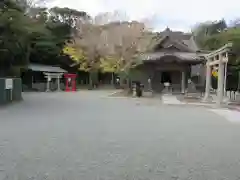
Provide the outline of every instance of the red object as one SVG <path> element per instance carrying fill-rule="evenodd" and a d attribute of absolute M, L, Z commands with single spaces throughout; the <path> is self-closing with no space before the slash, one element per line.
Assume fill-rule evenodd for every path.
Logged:
<path fill-rule="evenodd" d="M 66 73 L 68 74 L 64 74 L 64 75 L 66 82 L 66 86 L 65 91 L 68 92 L 76 91 L 76 79 L 77 75 L 76 74 L 72 74 Z"/>

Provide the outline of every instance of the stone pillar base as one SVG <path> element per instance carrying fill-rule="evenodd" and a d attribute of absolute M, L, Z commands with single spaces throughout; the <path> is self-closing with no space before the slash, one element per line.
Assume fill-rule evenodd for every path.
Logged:
<path fill-rule="evenodd" d="M 151 91 L 145 91 L 143 96 L 150 97 L 154 96 L 153 95 L 153 92 Z"/>
<path fill-rule="evenodd" d="M 134 89 L 132 93 L 132 96 L 135 97 L 136 97 L 136 90 Z"/>
<path fill-rule="evenodd" d="M 223 103 L 227 104 L 230 103 L 230 99 L 227 97 L 223 97 Z"/>
<path fill-rule="evenodd" d="M 213 101 L 213 100 L 212 96 L 207 96 L 209 97 L 204 97 L 202 100 L 202 102 L 207 103 L 209 103 Z"/>

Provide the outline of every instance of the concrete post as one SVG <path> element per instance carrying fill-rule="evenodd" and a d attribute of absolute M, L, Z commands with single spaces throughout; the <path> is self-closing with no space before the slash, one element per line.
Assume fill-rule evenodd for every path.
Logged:
<path fill-rule="evenodd" d="M 185 93 L 185 85 L 186 81 L 185 83 L 186 76 L 185 75 L 185 71 L 182 71 L 181 74 L 182 78 L 181 76 L 181 93 Z"/>
<path fill-rule="evenodd" d="M 209 63 L 207 61 L 206 66 L 207 66 L 206 71 L 206 82 L 205 91 L 205 95 L 203 100 L 206 102 L 209 100 L 210 95 L 211 81 L 211 67 Z"/>
<path fill-rule="evenodd" d="M 151 91 L 152 91 L 151 78 L 148 78 L 148 90 Z"/>
<path fill-rule="evenodd" d="M 33 88 L 34 82 L 34 76 L 32 74 L 31 79 L 31 88 Z"/>
<path fill-rule="evenodd" d="M 222 54 L 219 54 L 219 58 L 220 62 L 219 60 L 218 75 L 218 82 L 217 97 L 217 106 L 220 106 L 223 100 L 224 90 L 224 63 L 222 61 Z"/>
<path fill-rule="evenodd" d="M 51 78 L 49 74 L 47 74 L 47 83 L 46 92 L 49 92 L 50 90 L 50 84 Z"/>
<path fill-rule="evenodd" d="M 227 63 L 224 63 L 224 97 L 228 96 L 227 95 L 226 91 L 227 92 L 226 90 L 227 86 L 226 88 L 227 83 L 226 85 L 227 81 Z"/>
<path fill-rule="evenodd" d="M 227 84 L 227 72 L 228 58 L 228 52 L 226 52 L 226 57 L 227 61 L 225 62 L 224 63 L 224 96 L 226 99 L 227 95 L 227 90 L 226 92 Z"/>

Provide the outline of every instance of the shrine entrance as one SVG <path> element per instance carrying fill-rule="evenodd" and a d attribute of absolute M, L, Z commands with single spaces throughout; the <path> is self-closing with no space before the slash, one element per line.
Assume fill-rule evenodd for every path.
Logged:
<path fill-rule="evenodd" d="M 172 81 L 171 72 L 169 71 L 163 71 L 161 77 L 161 82 L 162 84 L 166 82 L 171 83 L 172 83 Z"/>
<path fill-rule="evenodd" d="M 232 43 L 229 43 L 219 49 L 214 51 L 210 53 L 206 56 L 207 61 L 206 64 L 206 80 L 205 95 L 203 101 L 208 102 L 210 98 L 211 80 L 212 72 L 212 68 L 216 66 L 217 66 L 218 71 L 217 72 L 217 98 L 216 102 L 217 106 L 221 106 L 221 105 L 223 102 L 224 98 L 226 95 L 226 83 L 227 73 L 228 53 L 232 47 Z"/>
<path fill-rule="evenodd" d="M 48 79 L 47 80 L 46 92 L 50 92 L 51 91 L 50 88 L 50 84 L 54 78 L 55 79 L 57 80 L 57 90 L 60 91 L 61 91 L 60 82 L 61 76 L 62 78 L 63 73 L 53 73 L 46 72 L 42 73 L 46 76 L 44 77 Z"/>
<path fill-rule="evenodd" d="M 64 75 L 66 82 L 66 87 L 65 91 L 68 92 L 76 91 L 76 79 L 77 75 L 76 74 L 72 74 L 66 73 L 68 74 L 64 74 Z"/>

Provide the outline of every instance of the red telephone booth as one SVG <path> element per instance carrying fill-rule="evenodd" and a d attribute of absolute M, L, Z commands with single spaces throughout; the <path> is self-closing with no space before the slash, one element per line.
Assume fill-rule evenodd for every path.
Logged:
<path fill-rule="evenodd" d="M 66 86 L 65 91 L 67 92 L 76 91 L 76 78 L 77 76 L 78 75 L 74 74 L 66 73 L 68 74 L 64 74 L 64 75 L 66 82 Z"/>

